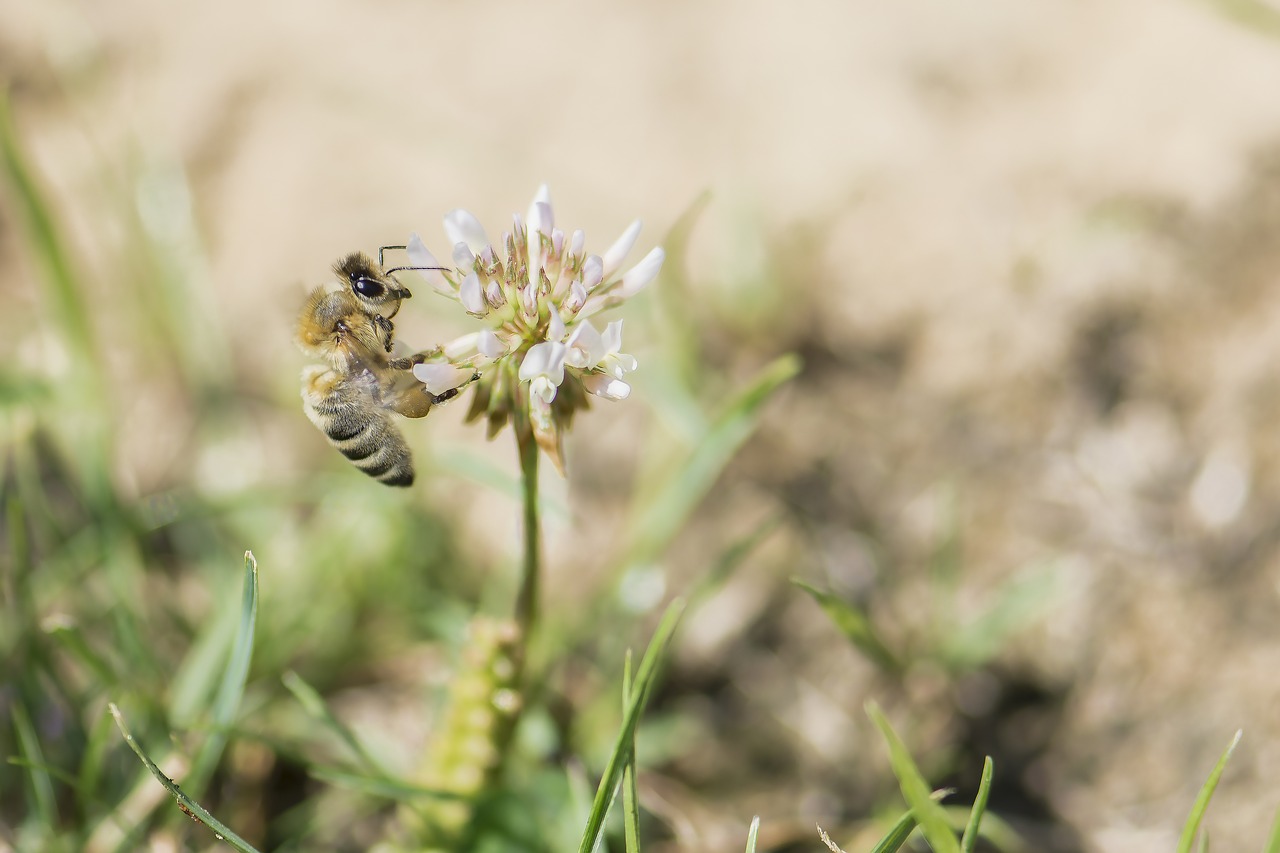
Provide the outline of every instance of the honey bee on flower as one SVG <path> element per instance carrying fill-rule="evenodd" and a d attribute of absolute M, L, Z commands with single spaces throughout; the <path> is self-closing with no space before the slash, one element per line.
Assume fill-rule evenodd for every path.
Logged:
<path fill-rule="evenodd" d="M 622 320 L 607 323 L 602 332 L 590 318 L 636 294 L 658 275 L 666 255 L 661 248 L 653 248 L 639 263 L 620 275 L 621 266 L 637 240 L 641 225 L 634 221 L 603 255 L 587 254 L 582 230 L 567 234 L 555 226 L 548 188 L 541 186 L 524 218 L 514 215 L 512 227 L 494 244 L 473 214 L 458 208 L 444 218 L 445 233 L 452 245 L 449 260 L 442 263 L 415 233 L 405 246 L 412 268 L 417 268 L 435 291 L 457 301 L 467 313 L 485 322 L 485 327 L 440 347 L 434 357 L 413 367 L 413 374 L 435 396 L 460 387 L 479 374 L 467 420 L 485 419 L 491 437 L 510 421 L 521 439 L 531 437 L 563 474 L 563 435 L 576 411 L 586 407 L 590 395 L 621 401 L 631 392 L 624 376 L 637 368 L 636 358 L 622 351 Z"/>

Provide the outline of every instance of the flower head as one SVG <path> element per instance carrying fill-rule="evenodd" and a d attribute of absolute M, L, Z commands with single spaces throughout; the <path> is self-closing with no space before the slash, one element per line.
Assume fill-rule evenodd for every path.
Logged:
<path fill-rule="evenodd" d="M 577 410 L 586 408 L 590 394 L 617 401 L 630 395 L 624 375 L 638 367 L 635 357 L 622 352 L 622 321 L 609 322 L 602 334 L 588 318 L 621 303 L 656 278 L 666 254 L 657 247 L 621 276 L 617 272 L 639 236 L 640 222 L 634 222 L 602 256 L 587 254 L 582 230 L 568 234 L 556 227 L 549 192 L 543 184 L 524 218 L 514 215 L 512 226 L 494 243 L 474 215 L 460 208 L 445 215 L 444 230 L 453 247 L 447 252 L 451 268 L 421 270 L 428 284 L 437 292 L 456 300 L 468 314 L 484 321 L 487 327 L 443 346 L 426 363 L 416 366 L 413 373 L 435 394 L 458 387 L 479 373 L 467 420 L 486 419 L 491 438 L 510 420 L 521 439 L 532 438 L 563 474 L 563 436 Z M 406 246 L 413 267 L 434 268 L 445 267 L 415 233 Z"/>

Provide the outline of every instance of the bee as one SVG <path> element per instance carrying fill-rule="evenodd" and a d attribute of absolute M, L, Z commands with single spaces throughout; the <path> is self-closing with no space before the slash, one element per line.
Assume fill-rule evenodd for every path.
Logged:
<path fill-rule="evenodd" d="M 391 411 L 409 418 L 424 418 L 433 406 L 457 396 L 459 388 L 435 396 L 411 375 L 412 366 L 425 360 L 426 354 L 392 358 L 393 328 L 387 316 L 373 309 L 389 306 L 393 316 L 403 296 L 395 296 L 388 275 L 373 268 L 369 258 L 353 254 L 335 266 L 352 286 L 338 290 L 315 289 L 306 299 L 298 320 L 297 341 L 304 352 L 325 362 L 327 366 L 313 365 L 302 373 L 302 398 L 306 415 L 359 470 L 389 486 L 410 486 L 415 478 L 411 452 L 390 415 Z M 374 284 L 385 288 L 379 296 Z"/>

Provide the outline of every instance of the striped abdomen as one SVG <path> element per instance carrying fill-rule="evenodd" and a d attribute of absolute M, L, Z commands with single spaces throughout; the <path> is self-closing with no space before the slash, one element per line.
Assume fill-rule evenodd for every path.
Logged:
<path fill-rule="evenodd" d="M 338 450 L 363 472 L 383 483 L 392 486 L 408 486 L 413 483 L 414 475 L 411 452 L 387 411 L 377 405 L 371 392 L 356 379 L 343 377 L 332 370 L 314 367 L 304 372 L 302 394 L 306 414 Z"/>

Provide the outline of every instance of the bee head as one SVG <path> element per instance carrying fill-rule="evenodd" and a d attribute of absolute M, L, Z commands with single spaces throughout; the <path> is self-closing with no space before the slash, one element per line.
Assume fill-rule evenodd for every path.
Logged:
<path fill-rule="evenodd" d="M 410 291 L 388 276 L 366 255 L 357 252 L 344 257 L 334 267 L 335 273 L 350 286 L 352 293 L 369 310 L 376 313 L 382 313 L 385 307 L 390 309 L 386 316 L 393 316 L 398 309 L 400 301 L 411 296 Z"/>

